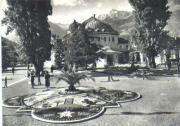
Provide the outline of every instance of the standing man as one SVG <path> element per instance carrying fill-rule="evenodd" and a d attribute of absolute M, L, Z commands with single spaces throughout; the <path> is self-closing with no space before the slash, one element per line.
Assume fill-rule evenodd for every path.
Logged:
<path fill-rule="evenodd" d="M 13 75 L 14 75 L 15 69 L 13 65 L 12 70 Z"/>
<path fill-rule="evenodd" d="M 34 84 L 35 86 L 34 81 L 35 73 L 33 69 L 31 72 L 31 84 L 32 88 L 34 88 Z"/>
<path fill-rule="evenodd" d="M 7 88 L 7 76 L 5 76 L 4 82 L 5 80 L 4 84 L 4 88 Z"/>
<path fill-rule="evenodd" d="M 51 73 L 53 73 L 54 67 L 55 66 L 51 65 Z"/>
<path fill-rule="evenodd" d="M 142 70 L 142 74 L 143 78 L 143 81 L 146 77 L 145 74 L 146 76 L 146 72 L 143 68 Z"/>
<path fill-rule="evenodd" d="M 47 89 L 50 87 L 50 76 L 48 72 L 49 71 L 46 71 L 45 76 L 45 85 Z"/>
<path fill-rule="evenodd" d="M 110 80 L 114 81 L 113 77 L 112 76 L 113 73 L 110 66 L 108 64 L 107 66 L 108 78 L 108 82 L 112 81 Z"/>

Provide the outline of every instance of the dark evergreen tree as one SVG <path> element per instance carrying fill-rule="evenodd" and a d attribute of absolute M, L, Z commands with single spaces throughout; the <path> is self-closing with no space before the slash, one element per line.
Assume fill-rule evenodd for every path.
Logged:
<path fill-rule="evenodd" d="M 57 37 L 58 38 L 54 38 L 56 39 L 54 47 L 55 51 L 55 63 L 58 69 L 61 69 L 64 65 L 64 56 L 65 58 L 64 53 L 64 43 L 63 45 L 62 40 Z"/>
<path fill-rule="evenodd" d="M 170 17 L 171 13 L 168 9 L 170 8 L 166 5 L 168 4 L 168 0 L 129 0 L 130 4 L 134 7 L 135 11 L 134 10 L 135 20 L 135 29 L 132 33 L 132 38 L 133 42 L 135 42 L 138 47 L 147 57 L 147 61 L 149 65 L 149 66 L 154 68 L 156 67 L 155 58 L 159 52 L 160 48 L 159 44 L 160 36 L 162 33 L 164 28 L 167 24 L 167 21 Z"/>
<path fill-rule="evenodd" d="M 17 52 L 17 48 L 16 50 L 17 45 L 16 43 L 9 40 L 3 37 L 1 38 L 2 42 L 2 68 L 3 70 L 7 68 L 7 67 L 11 67 L 16 65 L 18 60 L 19 56 Z"/>

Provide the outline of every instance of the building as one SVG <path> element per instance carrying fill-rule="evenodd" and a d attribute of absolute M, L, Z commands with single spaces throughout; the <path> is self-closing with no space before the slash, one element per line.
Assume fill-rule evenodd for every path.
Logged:
<path fill-rule="evenodd" d="M 106 58 L 98 60 L 97 63 L 97 67 L 103 67 L 108 64 L 117 66 L 116 65 L 124 63 L 128 63 L 129 59 L 129 41 L 119 37 L 119 33 L 115 30 L 108 24 L 96 18 L 95 15 L 86 20 L 82 23 L 85 28 L 85 29 L 88 34 L 88 38 L 90 42 L 98 44 L 102 46 L 103 47 L 102 50 L 103 52 L 106 56 Z M 63 37 L 63 42 L 68 43 L 69 39 L 68 38 L 69 35 L 68 34 Z M 69 34 L 71 34 L 70 32 Z"/>

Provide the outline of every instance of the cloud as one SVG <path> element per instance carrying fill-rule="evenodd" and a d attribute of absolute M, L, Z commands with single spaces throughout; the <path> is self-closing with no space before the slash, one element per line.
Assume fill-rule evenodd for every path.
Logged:
<path fill-rule="evenodd" d="M 85 5 L 85 4 L 84 0 L 52 0 L 53 5 L 56 6 L 60 5 L 65 6 L 73 6 L 71 7 L 75 6 L 80 5 Z"/>
<path fill-rule="evenodd" d="M 109 12 L 110 10 L 115 9 L 127 11 L 132 11 L 132 8 L 128 1 L 129 0 L 52 0 L 53 11 L 53 15 L 49 19 L 53 22 L 69 23 L 73 21 L 73 19 L 79 19 L 80 22 L 90 17 L 94 14 L 104 14 Z"/>

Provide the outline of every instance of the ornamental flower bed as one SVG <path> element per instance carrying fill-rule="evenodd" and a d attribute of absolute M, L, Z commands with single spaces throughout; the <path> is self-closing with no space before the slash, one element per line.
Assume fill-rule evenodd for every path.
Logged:
<path fill-rule="evenodd" d="M 40 92 L 33 94 L 21 96 L 18 96 L 10 98 L 4 101 L 4 106 L 7 107 L 18 107 L 17 113 L 18 112 L 25 113 L 30 112 L 33 118 L 43 121 L 53 123 L 68 123 L 85 121 L 91 119 L 96 118 L 104 113 L 105 109 L 107 108 L 116 107 L 120 107 L 120 103 L 127 102 L 139 99 L 140 98 L 140 94 L 135 92 L 118 90 L 108 90 L 104 88 L 96 89 L 95 89 L 88 87 L 78 87 L 76 91 L 74 92 L 70 92 L 65 89 L 67 88 L 61 88 L 48 91 Z"/>

